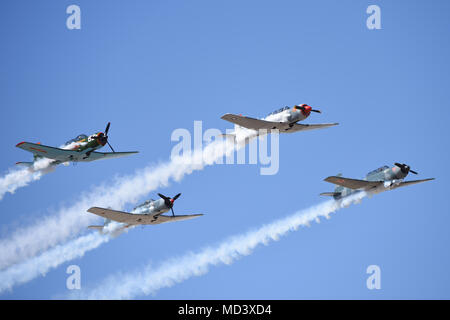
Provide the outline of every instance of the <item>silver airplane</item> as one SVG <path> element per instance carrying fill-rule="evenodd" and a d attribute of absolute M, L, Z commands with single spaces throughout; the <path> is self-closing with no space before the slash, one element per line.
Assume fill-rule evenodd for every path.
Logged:
<path fill-rule="evenodd" d="M 331 196 L 337 200 L 361 191 L 365 191 L 371 194 L 375 194 L 405 186 L 411 185 L 428 181 L 435 179 L 433 178 L 420 180 L 402 181 L 408 174 L 410 172 L 414 174 L 419 174 L 415 171 L 411 170 L 410 166 L 405 164 L 396 163 L 393 167 L 384 166 L 370 172 L 366 176 L 363 180 L 346 178 L 341 175 L 327 177 L 327 178 L 323 180 L 337 185 L 334 192 L 329 192 L 321 193 L 322 196 Z"/>
<path fill-rule="evenodd" d="M 175 215 L 173 209 L 174 201 L 182 194 L 180 193 L 172 198 L 163 195 L 159 193 L 160 199 L 156 200 L 148 200 L 133 209 L 131 213 L 113 210 L 108 208 L 92 207 L 86 211 L 97 215 L 106 219 L 104 226 L 90 226 L 87 228 L 103 231 L 105 230 L 110 221 L 115 221 L 123 224 L 122 229 L 128 228 L 133 226 L 142 225 L 154 225 L 169 222 L 181 221 L 195 218 L 203 215 L 204 214 L 181 215 Z M 162 215 L 169 211 L 170 209 L 173 215 Z"/>
<path fill-rule="evenodd" d="M 292 108 L 287 106 L 271 113 L 265 119 L 257 119 L 240 115 L 230 114 L 226 114 L 221 117 L 221 119 L 234 123 L 237 129 L 240 127 L 257 131 L 264 130 L 270 131 L 271 130 L 279 130 L 280 133 L 291 133 L 301 131 L 324 128 L 338 125 L 338 123 L 312 124 L 302 124 L 297 122 L 304 120 L 310 116 L 311 112 L 321 113 L 321 111 L 317 110 L 306 104 L 299 105 L 296 105 Z M 236 129 L 235 133 L 223 135 L 229 138 L 236 136 Z"/>

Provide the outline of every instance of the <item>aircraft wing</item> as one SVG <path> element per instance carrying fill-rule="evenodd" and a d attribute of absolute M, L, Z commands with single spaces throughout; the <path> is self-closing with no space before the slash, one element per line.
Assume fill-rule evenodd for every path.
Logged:
<path fill-rule="evenodd" d="M 136 215 L 125 212 L 108 209 L 104 208 L 96 207 L 92 207 L 86 211 L 97 215 L 106 219 L 109 219 L 117 222 L 129 224 L 136 224 L 140 221 L 136 221 L 142 218 L 143 215 Z"/>
<path fill-rule="evenodd" d="M 436 178 L 427 178 L 429 179 L 416 180 L 408 181 L 404 181 L 400 183 L 397 187 L 401 187 L 411 185 L 420 183 L 433 180 Z"/>
<path fill-rule="evenodd" d="M 275 122 L 258 119 L 253 118 L 239 115 L 229 114 L 225 114 L 220 118 L 233 123 L 248 129 L 256 130 L 256 131 L 265 129 L 268 130 L 273 130 L 277 129 L 281 132 L 293 132 L 310 130 L 324 128 L 337 125 L 339 123 L 315 124 L 302 124 L 298 123 L 290 124 L 286 122 Z"/>
<path fill-rule="evenodd" d="M 239 115 L 230 114 L 226 114 L 221 117 L 221 119 L 222 119 L 233 123 L 246 128 L 249 129 L 257 130 L 266 129 L 268 130 L 273 129 L 279 129 L 280 125 L 280 123 L 278 122 L 274 122 L 258 119 L 253 118 Z"/>
<path fill-rule="evenodd" d="M 91 152 L 89 156 L 86 159 L 82 158 L 78 159 L 78 161 L 88 162 L 93 161 L 104 159 L 108 159 L 117 158 L 123 157 L 138 153 L 137 151 L 132 151 L 134 152 L 105 152 L 107 153 L 99 152 Z"/>
<path fill-rule="evenodd" d="M 374 188 L 384 183 L 383 181 L 370 181 L 354 179 L 347 178 L 336 176 L 330 176 L 323 180 L 325 181 L 351 189 L 365 189 L 365 190 Z"/>
<path fill-rule="evenodd" d="M 31 152 L 36 155 L 55 160 L 62 162 L 75 161 L 88 162 L 102 159 L 117 158 L 127 156 L 138 152 L 111 152 L 107 153 L 91 151 L 88 157 L 88 153 L 71 150 L 62 149 L 33 143 L 25 142 L 20 143 L 15 146 L 27 151 Z"/>
<path fill-rule="evenodd" d="M 169 222 L 173 222 L 187 220 L 203 216 L 203 214 L 194 214 L 190 215 L 177 215 L 173 216 L 159 215 L 157 218 L 157 222 L 153 223 L 154 224 L 164 223 Z"/>
<path fill-rule="evenodd" d="M 188 215 L 181 215 L 171 216 L 157 215 L 137 214 L 133 214 L 129 213 L 110 209 L 96 207 L 92 207 L 86 211 L 110 220 L 131 225 L 139 225 L 143 224 L 148 225 L 152 225 L 159 224 L 167 222 L 172 222 L 186 220 L 202 216 L 202 214 Z"/>
<path fill-rule="evenodd" d="M 25 142 L 20 143 L 15 146 L 17 147 L 30 152 L 36 155 L 51 159 L 57 160 L 62 162 L 71 161 L 71 159 L 79 157 L 80 153 L 76 151 L 70 150 L 66 150 L 58 148 L 33 143 Z"/>
<path fill-rule="evenodd" d="M 318 124 L 305 124 L 295 123 L 292 128 L 289 129 L 289 132 L 293 132 L 311 130 L 325 128 L 338 125 L 338 123 L 334 123 Z"/>

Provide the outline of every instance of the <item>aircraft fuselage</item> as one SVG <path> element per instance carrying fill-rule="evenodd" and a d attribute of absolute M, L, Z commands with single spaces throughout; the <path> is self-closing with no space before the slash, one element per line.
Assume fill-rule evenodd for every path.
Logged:
<path fill-rule="evenodd" d="M 165 199 L 158 199 L 156 200 L 148 200 L 134 208 L 131 213 L 136 214 L 158 215 L 168 212 L 170 209 L 166 204 L 164 200 Z"/>
<path fill-rule="evenodd" d="M 370 181 L 384 181 L 384 183 L 378 187 L 374 188 L 367 192 L 371 194 L 377 194 L 385 191 L 392 190 L 399 186 L 399 185 L 408 174 L 404 172 L 397 166 L 391 167 L 385 166 L 369 172 L 363 180 Z M 340 193 L 334 196 L 335 199 L 340 199 L 359 192 L 364 190 L 356 190 L 339 186 L 335 188 L 335 193 Z"/>
<path fill-rule="evenodd" d="M 305 110 L 296 109 L 295 106 L 292 108 L 286 107 L 272 113 L 267 116 L 264 120 L 275 122 L 279 122 L 296 123 L 296 122 L 304 120 L 309 117 L 311 111 L 307 109 Z"/>

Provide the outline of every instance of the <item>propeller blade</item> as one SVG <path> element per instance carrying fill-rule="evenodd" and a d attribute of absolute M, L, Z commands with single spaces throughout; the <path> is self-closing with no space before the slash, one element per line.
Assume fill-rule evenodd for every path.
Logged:
<path fill-rule="evenodd" d="M 107 140 L 106 141 L 106 142 L 113 152 L 115 153 L 115 151 Z"/>
<path fill-rule="evenodd" d="M 110 123 L 109 121 L 105 129 L 105 134 L 107 137 L 108 133 L 110 127 Z"/>
<path fill-rule="evenodd" d="M 159 193 L 158 192 L 158 197 L 159 195 L 162 199 L 166 200 L 170 200 L 170 198 L 163 195 Z"/>
<path fill-rule="evenodd" d="M 174 201 L 181 196 L 181 193 L 178 194 L 172 198 Z"/>
<path fill-rule="evenodd" d="M 169 208 L 171 208 L 173 204 L 172 203 L 170 200 L 170 198 L 163 195 L 159 193 L 158 194 L 164 201 L 165 205 Z"/>
<path fill-rule="evenodd" d="M 173 216 L 175 216 L 174 213 L 173 207 L 171 207 L 172 215 Z"/>
<path fill-rule="evenodd" d="M 294 107 L 300 110 L 305 111 L 305 109 L 306 111 L 305 106 L 301 105 L 297 105 Z M 310 109 L 311 112 L 321 113 L 321 111 L 316 109 Z"/>
<path fill-rule="evenodd" d="M 410 169 L 410 166 L 406 165 L 407 164 L 393 163 L 400 168 L 403 173 L 408 173 L 410 172 L 417 175 L 418 173 L 415 171 Z"/>

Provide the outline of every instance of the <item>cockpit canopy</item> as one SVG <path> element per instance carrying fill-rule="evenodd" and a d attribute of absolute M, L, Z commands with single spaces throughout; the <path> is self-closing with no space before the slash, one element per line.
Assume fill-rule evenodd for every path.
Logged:
<path fill-rule="evenodd" d="M 78 142 L 80 141 L 85 142 L 86 140 L 87 142 L 88 136 L 84 134 L 81 134 L 77 136 L 77 137 L 66 142 L 65 145 L 68 145 L 74 142 Z"/>
<path fill-rule="evenodd" d="M 142 207 L 147 207 L 150 203 L 156 201 L 153 199 L 149 199 L 151 200 L 147 200 L 141 204 L 135 207 L 133 210 L 135 210 Z"/>
<path fill-rule="evenodd" d="M 276 114 L 282 112 L 286 110 L 288 110 L 291 108 L 287 106 L 285 107 L 284 107 L 275 111 L 272 112 L 268 114 L 268 116 Z"/>
<path fill-rule="evenodd" d="M 387 169 L 389 169 L 389 166 L 385 165 L 386 166 L 383 166 L 372 171 L 371 171 L 367 174 L 368 176 L 374 174 L 378 173 Z"/>

